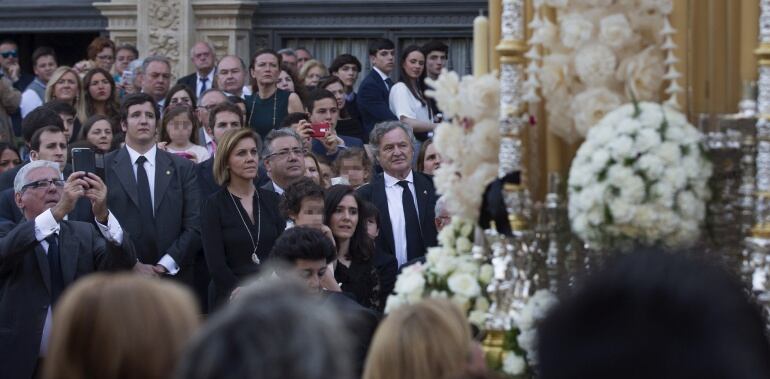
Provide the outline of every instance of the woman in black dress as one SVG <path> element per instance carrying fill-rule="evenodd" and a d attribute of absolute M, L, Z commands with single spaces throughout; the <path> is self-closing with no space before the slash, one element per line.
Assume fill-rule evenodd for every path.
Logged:
<path fill-rule="evenodd" d="M 214 177 L 223 188 L 209 197 L 204 205 L 201 218 L 201 225 L 204 253 L 211 277 L 209 288 L 209 304 L 213 309 L 225 303 L 243 279 L 258 272 L 261 264 L 268 257 L 274 243 L 285 227 L 285 223 L 278 210 L 279 196 L 274 192 L 255 187 L 253 179 L 257 176 L 261 143 L 259 136 L 251 129 L 240 129 L 227 132 L 218 145 L 213 165 Z"/>
<path fill-rule="evenodd" d="M 245 98 L 246 105 L 249 116 L 247 124 L 263 138 L 272 130 L 280 128 L 281 122 L 289 113 L 305 111 L 301 100 L 297 94 L 278 89 L 277 84 L 280 74 L 281 56 L 271 49 L 264 49 L 256 52 L 251 59 L 250 68 L 252 95 Z"/>
<path fill-rule="evenodd" d="M 394 258 L 382 267 L 376 265 L 374 241 L 367 234 L 366 220 L 367 216 L 361 213 L 363 201 L 351 186 L 343 185 L 334 185 L 327 189 L 325 200 L 324 222 L 331 230 L 335 240 L 337 249 L 337 258 L 334 272 L 334 276 L 343 291 L 352 295 L 358 303 L 365 307 L 379 311 L 383 311 L 388 294 L 393 287 L 388 284 L 395 279 L 396 267 L 396 262 Z"/>

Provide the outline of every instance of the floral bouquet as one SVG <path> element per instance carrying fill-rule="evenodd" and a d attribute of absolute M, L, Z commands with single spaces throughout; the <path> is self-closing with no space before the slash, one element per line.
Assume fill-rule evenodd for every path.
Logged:
<path fill-rule="evenodd" d="M 569 217 L 573 231 L 584 241 L 595 247 L 628 249 L 636 244 L 661 245 L 672 248 L 685 247 L 692 244 L 698 237 L 710 194 L 707 184 L 712 171 L 711 165 L 702 152 L 700 132 L 690 125 L 683 114 L 658 104 L 643 102 L 625 105 L 606 115 L 588 134 L 586 141 L 580 148 L 572 164 L 569 176 Z"/>

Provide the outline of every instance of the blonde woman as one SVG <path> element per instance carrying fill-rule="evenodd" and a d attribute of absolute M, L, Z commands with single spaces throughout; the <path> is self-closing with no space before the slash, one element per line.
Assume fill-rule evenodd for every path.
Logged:
<path fill-rule="evenodd" d="M 388 315 L 377 329 L 370 347 L 363 376 L 364 379 L 387 379 L 391 378 L 408 379 L 442 379 L 459 378 L 482 374 L 486 371 L 480 346 L 472 338 L 469 324 L 465 316 L 455 304 L 443 299 L 427 299 L 416 304 L 403 306 Z"/>
<path fill-rule="evenodd" d="M 66 291 L 55 309 L 52 332 L 48 353 L 44 364 L 43 379 L 77 379 L 81 378 L 122 379 L 164 379 L 170 377 L 185 345 L 199 325 L 199 311 L 191 293 L 186 289 L 170 281 L 152 280 L 132 274 L 99 274 L 87 275 Z"/>
<path fill-rule="evenodd" d="M 52 100 L 59 100 L 64 101 L 72 105 L 76 110 L 78 119 L 83 123 L 86 118 L 85 102 L 83 99 L 83 87 L 79 75 L 75 70 L 68 66 L 60 66 L 54 72 L 48 82 L 45 93 L 45 101 L 46 103 Z"/>
<path fill-rule="evenodd" d="M 317 60 L 313 59 L 306 62 L 302 67 L 299 73 L 300 79 L 303 83 L 305 87 L 316 87 L 322 77 L 323 78 L 329 76 L 328 70 L 324 64 Z"/>

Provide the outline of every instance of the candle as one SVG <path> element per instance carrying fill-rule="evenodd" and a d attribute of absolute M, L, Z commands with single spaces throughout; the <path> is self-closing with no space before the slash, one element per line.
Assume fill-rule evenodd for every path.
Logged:
<path fill-rule="evenodd" d="M 489 25 L 487 17 L 480 15 L 474 19 L 473 46 L 473 72 L 474 76 L 479 76 L 487 73 L 489 69 L 488 61 L 489 57 Z"/>

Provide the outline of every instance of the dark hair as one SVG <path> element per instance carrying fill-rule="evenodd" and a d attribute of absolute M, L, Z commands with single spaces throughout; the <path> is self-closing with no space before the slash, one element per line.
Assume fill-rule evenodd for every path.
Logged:
<path fill-rule="evenodd" d="M 191 100 L 191 105 L 192 109 L 195 109 L 197 105 L 197 98 L 194 90 L 187 85 L 182 83 L 178 83 L 169 89 L 169 90 L 164 100 L 164 111 L 168 109 L 171 103 L 171 99 L 173 95 L 180 91 L 186 91 Z"/>
<path fill-rule="evenodd" d="M 766 335 L 765 322 L 758 307 L 750 302 L 744 286 L 722 268 L 701 258 L 697 260 L 685 256 L 685 252 L 665 253 L 649 249 L 621 256 L 606 269 L 589 277 L 584 286 L 552 310 L 538 329 L 539 377 L 543 379 L 596 378 L 770 378 L 770 346 Z"/>
<path fill-rule="evenodd" d="M 284 63 L 281 63 L 280 68 L 281 71 L 285 71 L 291 78 L 294 84 L 294 92 L 299 96 L 302 101 L 307 97 L 308 92 L 307 88 L 304 84 L 304 81 L 300 80 L 298 72 L 292 67 Z"/>
<path fill-rule="evenodd" d="M 156 121 L 158 121 L 160 117 L 160 113 L 157 104 L 153 98 L 149 94 L 143 93 L 138 93 L 132 94 L 126 96 L 123 100 L 120 107 L 120 122 L 126 122 L 127 120 L 129 108 L 136 105 L 140 105 L 148 102 L 151 104 L 155 114 Z"/>
<path fill-rule="evenodd" d="M 363 148 L 355 147 L 344 149 L 339 152 L 333 163 L 334 168 L 339 174 L 341 167 L 343 159 L 359 159 L 363 168 L 367 173 L 367 179 L 370 179 L 373 168 L 372 163 L 367 153 Z"/>
<path fill-rule="evenodd" d="M 176 106 L 166 110 L 167 111 L 163 114 L 159 136 L 159 141 L 169 143 L 171 142 L 168 130 L 168 125 L 172 119 L 180 115 L 186 114 L 192 125 L 192 129 L 189 141 L 194 144 L 198 145 L 199 127 L 199 123 L 197 118 L 193 112 L 193 108 L 185 105 L 181 106 Z"/>
<path fill-rule="evenodd" d="M 332 75 L 321 79 L 318 84 L 317 89 L 321 89 L 326 90 L 326 87 L 333 84 L 338 83 L 342 86 L 343 90 L 345 89 L 345 85 L 339 77 Z M 350 118 L 349 114 L 346 107 L 347 103 L 344 103 L 342 107 L 339 110 L 339 119 L 346 119 Z"/>
<path fill-rule="evenodd" d="M 354 56 L 346 53 L 347 54 L 342 54 L 336 57 L 331 64 L 329 68 L 330 73 L 336 73 L 343 66 L 347 64 L 351 64 L 355 65 L 358 72 L 361 72 L 362 68 L 361 62 Z"/>
<path fill-rule="evenodd" d="M 283 62 L 282 60 L 282 56 L 272 49 L 266 49 L 261 49 L 252 54 L 250 61 L 249 67 L 249 71 L 252 71 L 255 67 L 254 61 L 255 63 L 256 58 L 264 54 L 269 54 L 274 56 L 277 60 L 279 71 Z M 250 82 L 252 90 L 254 96 L 258 96 L 258 85 L 256 79 L 250 75 Z"/>
<path fill-rule="evenodd" d="M 333 99 L 336 107 L 336 99 L 334 95 L 329 90 L 324 89 L 319 86 L 309 94 L 306 100 L 305 105 L 308 113 L 312 114 L 313 110 L 314 110 L 315 102 L 328 98 Z"/>
<path fill-rule="evenodd" d="M 37 60 L 42 57 L 47 56 L 52 56 L 55 62 L 57 61 L 57 57 L 54 49 L 48 46 L 41 46 L 36 48 L 33 52 L 32 57 L 32 63 L 34 67 L 37 63 Z"/>
<path fill-rule="evenodd" d="M 209 127 L 213 130 L 215 125 L 216 117 L 219 113 L 226 112 L 230 112 L 236 114 L 240 119 L 242 126 L 245 126 L 244 121 L 244 115 L 242 110 L 236 105 L 228 101 L 220 103 L 215 106 L 209 112 Z"/>
<path fill-rule="evenodd" d="M 235 105 L 242 104 L 246 105 L 246 103 L 244 99 L 238 96 L 230 95 L 232 96 L 227 96 L 228 101 L 233 104 Z"/>
<path fill-rule="evenodd" d="M 57 114 L 64 114 L 69 116 L 76 117 L 77 116 L 77 112 L 73 105 L 68 102 L 61 100 L 52 100 L 44 104 L 44 108 L 45 107 L 53 111 Z"/>
<path fill-rule="evenodd" d="M 117 57 L 117 53 L 122 50 L 129 50 L 133 53 L 135 57 L 134 59 L 138 59 L 139 57 L 139 52 L 136 47 L 130 44 L 125 44 L 118 46 L 115 50 L 115 54 Z"/>
<path fill-rule="evenodd" d="M 270 257 L 274 259 L 292 264 L 300 259 L 311 261 L 325 260 L 326 264 L 332 262 L 336 257 L 335 247 L 326 235 L 319 230 L 314 228 L 301 226 L 295 226 L 284 231 L 275 242 L 271 251 Z"/>
<path fill-rule="evenodd" d="M 380 222 L 379 218 L 380 214 L 379 209 L 371 202 L 365 200 L 364 199 L 360 205 L 363 211 L 362 213 L 366 215 L 364 220 L 373 219 L 376 223 L 378 228 L 380 228 Z"/>
<path fill-rule="evenodd" d="M 90 88 L 90 82 L 95 74 L 102 74 L 108 81 L 110 85 L 110 93 L 109 97 L 105 102 L 107 116 L 111 117 L 115 117 L 119 114 L 117 88 L 114 79 L 110 73 L 102 68 L 96 67 L 87 72 L 83 79 L 83 89 L 86 108 L 86 115 L 87 117 L 95 114 L 94 100 L 90 93 L 89 86 Z"/>
<path fill-rule="evenodd" d="M 368 54 L 371 56 L 375 56 L 379 50 L 395 50 L 395 45 L 391 40 L 383 38 L 378 38 L 371 41 L 368 46 Z"/>
<path fill-rule="evenodd" d="M 416 164 L 416 171 L 421 172 L 425 171 L 424 170 L 424 161 L 426 153 L 428 147 L 433 144 L 432 138 L 429 138 L 423 142 L 421 146 L 417 157 Z"/>
<path fill-rule="evenodd" d="M 288 128 L 292 125 L 302 120 L 309 121 L 308 115 L 305 113 L 298 112 L 294 112 L 288 114 L 282 121 L 279 128 Z"/>
<path fill-rule="evenodd" d="M 16 153 L 17 156 L 21 157 L 18 150 L 15 146 L 10 143 L 6 142 L 0 142 L 0 157 L 6 150 L 10 150 Z"/>
<path fill-rule="evenodd" d="M 372 258 L 374 251 L 374 243 L 367 233 L 366 226 L 366 222 L 367 214 L 363 213 L 362 199 L 357 193 L 354 188 L 348 185 L 333 185 L 326 190 L 324 217 L 324 223 L 330 227 L 331 218 L 340 202 L 348 195 L 353 196 L 358 206 L 358 222 L 350 242 L 350 246 L 348 252 L 350 260 L 356 262 L 365 262 Z"/>
<path fill-rule="evenodd" d="M 399 77 L 398 81 L 404 83 L 414 97 L 419 100 L 422 105 L 426 105 L 426 102 L 424 94 L 426 89 L 425 80 L 427 71 L 424 66 L 420 76 L 414 84 L 411 79 L 407 74 L 403 67 L 408 55 L 414 52 L 418 52 L 425 57 L 419 46 L 415 45 L 410 45 L 404 49 L 400 57 L 398 69 L 399 69 Z"/>
<path fill-rule="evenodd" d="M 31 138 L 30 145 L 30 150 L 39 151 L 40 146 L 41 142 L 40 139 L 42 134 L 46 132 L 53 133 L 64 133 L 64 130 L 57 127 L 49 125 L 50 126 L 45 126 L 36 130 Z"/>
<path fill-rule="evenodd" d="M 444 42 L 437 40 L 431 40 L 422 46 L 421 49 L 427 60 L 427 55 L 431 52 L 435 51 L 439 51 L 444 53 L 448 55 L 449 48 Z"/>
<path fill-rule="evenodd" d="M 113 56 L 117 53 L 114 42 L 107 37 L 99 36 L 92 41 L 87 48 L 87 58 L 92 61 L 95 60 L 99 52 L 106 48 L 111 48 L 113 51 Z"/>
<path fill-rule="evenodd" d="M 321 186 L 317 184 L 311 179 L 307 177 L 303 177 L 288 186 L 285 190 L 284 195 L 281 200 L 279 207 L 284 217 L 288 217 L 291 215 L 298 215 L 301 209 L 302 200 L 307 198 L 324 200 L 324 190 Z"/>
<path fill-rule="evenodd" d="M 22 123 L 22 136 L 26 142 L 30 143 L 35 132 L 41 128 L 48 126 L 54 126 L 58 128 L 63 132 L 64 130 L 64 125 L 62 120 L 59 116 L 57 112 L 53 110 L 47 105 L 52 103 L 50 102 L 44 106 L 40 106 L 34 109 L 23 118 Z"/>
<path fill-rule="evenodd" d="M 103 115 L 96 114 L 96 115 L 91 116 L 82 124 L 77 140 L 87 140 L 87 136 L 90 130 L 96 122 L 104 120 L 109 123 L 112 131 L 115 129 L 113 123 L 111 119 Z"/>

